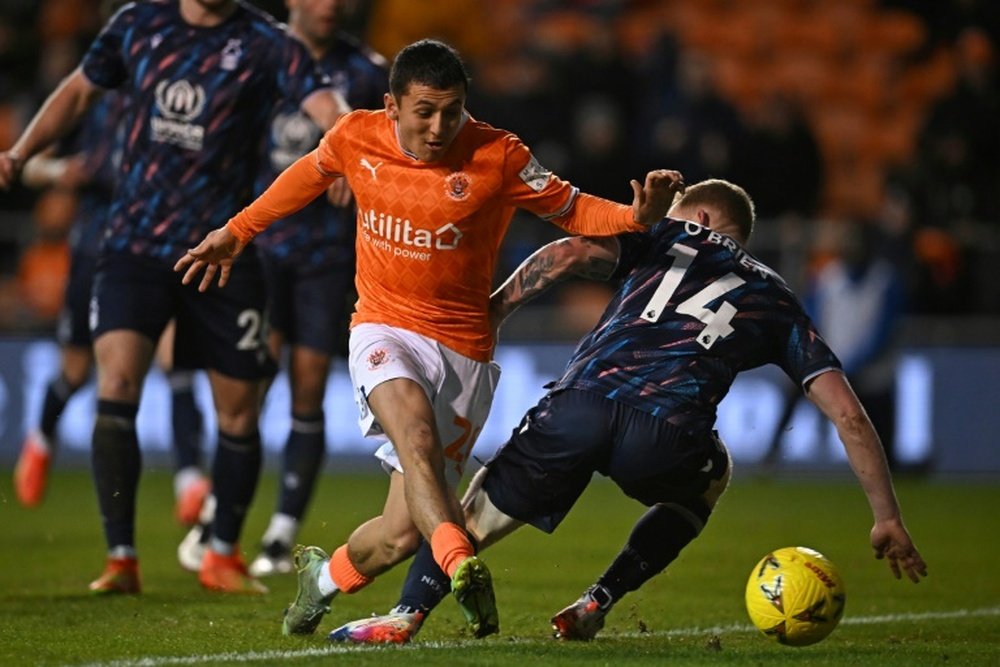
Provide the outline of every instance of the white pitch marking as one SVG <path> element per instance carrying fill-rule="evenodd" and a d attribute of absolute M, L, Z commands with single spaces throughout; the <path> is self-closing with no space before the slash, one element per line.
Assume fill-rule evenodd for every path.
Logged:
<path fill-rule="evenodd" d="M 355 653 L 373 648 L 352 645 L 282 651 L 277 650 L 269 651 L 234 652 L 183 656 L 168 656 L 118 660 L 85 664 L 81 667 L 166 667 L 174 665 L 198 665 L 222 662 L 271 662 L 323 656 Z M 994 616 L 1000 616 L 1000 606 L 984 608 L 850 617 L 842 619 L 843 625 L 872 625 L 889 623 Z M 693 637 L 749 632 L 756 632 L 750 624 L 730 624 L 721 626 L 680 628 L 663 631 L 608 633 L 601 636 L 626 638 L 646 636 Z M 405 650 L 451 649 L 476 646 L 481 642 L 461 640 L 452 642 L 448 641 L 422 642 L 395 648 Z M 532 640 L 520 639 L 514 643 L 531 643 Z"/>

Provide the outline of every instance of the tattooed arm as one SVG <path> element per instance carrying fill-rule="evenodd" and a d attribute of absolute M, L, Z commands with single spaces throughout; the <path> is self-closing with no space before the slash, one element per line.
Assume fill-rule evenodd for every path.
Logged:
<path fill-rule="evenodd" d="M 616 237 L 588 237 L 579 236 L 561 239 L 546 245 L 526 259 L 491 296 L 490 307 L 490 318 L 493 331 L 497 331 L 505 319 L 518 308 L 557 283 L 573 277 L 578 277 L 594 280 L 608 280 L 612 275 L 619 259 L 620 245 Z"/>

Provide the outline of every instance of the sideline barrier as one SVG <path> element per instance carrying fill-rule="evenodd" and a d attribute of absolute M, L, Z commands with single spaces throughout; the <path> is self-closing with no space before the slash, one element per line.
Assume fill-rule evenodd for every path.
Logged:
<path fill-rule="evenodd" d="M 905 349 L 897 369 L 897 410 L 895 448 L 900 464 L 942 472 L 1000 472 L 1000 448 L 993 446 L 992 435 L 1000 431 L 1000 348 L 941 348 Z M 503 370 L 493 410 L 472 455 L 484 461 L 504 442 L 523 415 L 545 391 L 543 385 L 558 376 L 573 349 L 570 345 L 514 344 L 500 346 L 496 357 Z M 13 464 L 25 432 L 39 412 L 45 386 L 58 367 L 57 345 L 48 340 L 0 340 L 0 464 Z M 778 368 L 767 367 L 742 374 L 719 409 L 717 427 L 736 461 L 750 464 L 763 459 L 782 409 L 788 381 Z M 846 460 L 835 433 L 807 401 L 801 401 L 783 437 L 782 464 L 799 467 L 846 469 Z M 329 454 L 365 455 L 375 450 L 376 441 L 360 437 L 356 422 L 357 414 L 345 365 L 339 360 L 329 380 L 325 406 Z M 171 432 L 169 388 L 162 373 L 154 369 L 147 378 L 138 418 L 139 438 L 145 452 L 168 452 Z M 58 431 L 64 450 L 88 451 L 93 424 L 94 386 L 91 382 L 69 402 Z M 286 375 L 279 375 L 266 400 L 260 427 L 265 448 L 270 452 L 281 451 L 289 426 L 289 394 Z M 210 436 L 216 432 L 207 379 L 199 373 L 194 390 L 206 419 L 205 430 Z"/>

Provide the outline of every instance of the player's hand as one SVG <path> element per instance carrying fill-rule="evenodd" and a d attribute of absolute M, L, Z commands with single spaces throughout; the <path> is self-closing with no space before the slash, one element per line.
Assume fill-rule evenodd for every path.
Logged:
<path fill-rule="evenodd" d="M 331 205 L 342 208 L 349 206 L 353 199 L 353 195 L 345 177 L 337 177 L 327 189 L 327 199 Z"/>
<path fill-rule="evenodd" d="M 0 153 L 0 189 L 7 190 L 16 182 L 19 177 L 24 161 L 18 154 L 13 151 L 8 150 Z"/>
<path fill-rule="evenodd" d="M 635 180 L 631 180 L 634 196 L 632 205 L 634 221 L 648 227 L 660 221 L 668 212 L 676 194 L 684 192 L 685 186 L 683 175 L 679 171 L 669 170 L 654 170 L 647 174 L 644 186 Z"/>
<path fill-rule="evenodd" d="M 232 234 L 227 227 L 224 226 L 209 233 L 195 248 L 191 249 L 177 261 L 174 267 L 175 272 L 186 271 L 181 282 L 186 285 L 192 282 L 200 271 L 205 270 L 198 288 L 200 292 L 205 292 L 211 285 L 216 273 L 219 273 L 218 287 L 224 287 L 228 281 L 233 262 L 246 246 Z"/>
<path fill-rule="evenodd" d="M 910 536 L 899 518 L 877 521 L 871 531 L 871 543 L 874 550 L 876 559 L 886 559 L 893 574 L 898 580 L 904 572 L 913 583 L 918 583 L 921 577 L 927 576 L 927 569 L 926 564 L 914 545 Z"/>
<path fill-rule="evenodd" d="M 80 154 L 75 154 L 64 159 L 64 164 L 63 171 L 58 180 L 58 185 L 68 188 L 75 189 L 79 188 L 91 182 L 94 175 L 90 171 L 84 155 Z"/>

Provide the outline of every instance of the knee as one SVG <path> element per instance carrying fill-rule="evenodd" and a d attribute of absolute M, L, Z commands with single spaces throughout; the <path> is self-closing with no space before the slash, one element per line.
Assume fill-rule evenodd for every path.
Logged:
<path fill-rule="evenodd" d="M 119 372 L 112 370 L 103 369 L 99 370 L 98 391 L 99 398 L 106 400 L 134 403 L 138 402 L 141 390 L 141 378 L 136 377 L 132 374 Z"/>
<path fill-rule="evenodd" d="M 258 412 L 253 405 L 241 409 L 219 410 L 217 415 L 218 427 L 221 432 L 236 436 L 248 435 L 255 431 L 258 427 Z"/>

